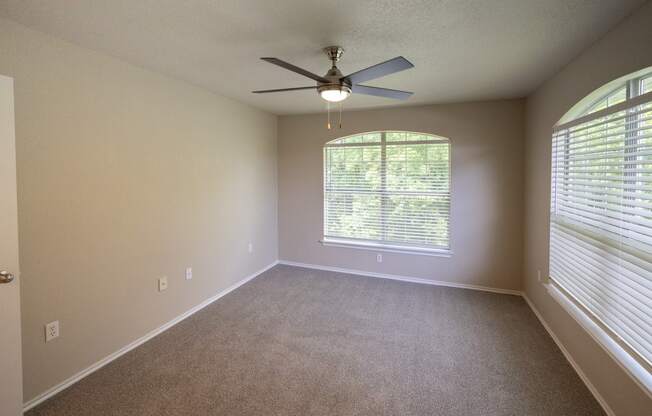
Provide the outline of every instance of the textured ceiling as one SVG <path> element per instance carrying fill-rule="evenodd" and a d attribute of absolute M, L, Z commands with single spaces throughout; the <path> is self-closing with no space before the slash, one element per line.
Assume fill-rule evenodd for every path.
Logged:
<path fill-rule="evenodd" d="M 645 0 L 267 0 L 0 0 L 0 14 L 33 28 L 91 49 L 103 52 L 140 66 L 184 80 L 276 114 L 288 114 L 323 111 L 325 104 L 313 90 L 263 95 L 251 95 L 251 90 L 313 85 L 314 81 L 259 60 L 260 56 L 274 56 L 320 74 L 326 73 L 329 64 L 320 48 L 333 44 L 342 45 L 346 51 L 339 67 L 346 74 L 401 54 L 414 63 L 416 68 L 366 83 L 370 85 L 415 91 L 415 95 L 404 103 L 376 97 L 353 96 L 344 103 L 346 109 L 521 97 L 528 94 Z"/>

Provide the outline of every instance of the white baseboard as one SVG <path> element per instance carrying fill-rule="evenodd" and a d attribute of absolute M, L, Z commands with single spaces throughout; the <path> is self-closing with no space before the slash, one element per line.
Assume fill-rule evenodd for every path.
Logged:
<path fill-rule="evenodd" d="M 415 283 L 439 286 L 468 289 L 495 293 L 521 296 L 523 292 L 516 290 L 504 289 L 475 285 L 441 281 L 406 276 L 364 271 L 360 270 L 343 268 L 319 265 L 295 262 L 284 260 L 279 260 L 278 263 L 291 266 L 322 270 L 357 275 L 380 278 Z"/>
<path fill-rule="evenodd" d="M 51 388 L 28 401 L 23 406 L 23 412 L 26 412 L 34 407 L 108 364 L 123 355 L 144 343 L 173 326 L 194 314 L 229 293 L 253 279 L 278 264 L 278 260 L 257 271 L 232 285 L 173 319 L 143 336 L 93 364 L 90 366 Z"/>
<path fill-rule="evenodd" d="M 601 406 L 608 416 L 615 416 L 614 412 L 607 403 L 579 366 L 572 357 L 571 355 L 547 323 L 534 305 L 524 292 L 522 295 L 528 305 L 556 344 L 577 374 Z"/>

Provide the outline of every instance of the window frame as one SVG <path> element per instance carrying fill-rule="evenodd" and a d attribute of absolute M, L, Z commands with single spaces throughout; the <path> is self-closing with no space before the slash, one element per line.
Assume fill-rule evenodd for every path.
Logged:
<path fill-rule="evenodd" d="M 453 256 L 451 227 L 452 209 L 452 157 L 453 147 L 450 139 L 436 134 L 401 130 L 377 130 L 357 133 L 337 138 L 329 141 L 323 145 L 322 194 L 322 239 L 318 241 L 325 246 L 407 254 L 440 257 L 449 257 Z M 436 140 L 409 140 L 397 142 L 390 142 L 392 146 L 446 143 L 448 150 L 447 170 L 448 174 L 448 232 L 447 247 L 422 245 L 407 243 L 396 243 L 388 241 L 357 238 L 351 237 L 341 238 L 326 235 L 327 224 L 326 207 L 326 152 L 328 148 L 355 147 L 381 147 L 381 171 L 385 171 L 386 159 L 384 150 L 387 145 L 386 137 L 387 133 L 403 133 L 433 137 Z M 370 134 L 381 134 L 381 142 L 337 143 L 333 142 L 345 139 Z M 383 172 L 380 179 L 384 182 L 386 177 Z M 381 208 L 381 213 L 384 217 L 385 212 Z"/>

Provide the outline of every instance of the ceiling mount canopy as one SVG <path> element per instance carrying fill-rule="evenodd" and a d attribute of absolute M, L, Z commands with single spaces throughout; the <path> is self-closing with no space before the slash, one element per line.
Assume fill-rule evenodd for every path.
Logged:
<path fill-rule="evenodd" d="M 324 52 L 333 63 L 333 67 L 336 67 L 336 62 L 338 62 L 342 56 L 344 52 L 343 48 L 339 46 L 330 46 L 323 48 Z"/>
<path fill-rule="evenodd" d="M 400 56 L 344 76 L 337 67 L 337 63 L 342 57 L 344 50 L 341 46 L 329 46 L 322 49 L 332 63 L 331 67 L 323 77 L 276 58 L 266 56 L 261 59 L 312 79 L 317 82 L 315 86 L 262 90 L 253 91 L 253 93 L 266 93 L 292 91 L 310 89 L 315 89 L 323 99 L 329 102 L 340 102 L 345 100 L 353 93 L 363 94 L 394 99 L 406 100 L 414 93 L 410 92 L 362 85 L 358 84 L 415 67 L 408 60 Z"/>

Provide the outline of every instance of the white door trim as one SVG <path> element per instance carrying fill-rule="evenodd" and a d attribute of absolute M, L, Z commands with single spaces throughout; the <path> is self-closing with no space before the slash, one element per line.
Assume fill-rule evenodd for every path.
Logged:
<path fill-rule="evenodd" d="M 12 78 L 0 75 L 0 270 L 4 270 L 13 275 L 13 281 L 0 284 L 0 374 L 2 374 L 3 385 L 0 389 L 0 415 L 17 416 L 21 414 L 22 392 L 22 352 L 20 310 L 20 280 L 18 246 L 17 201 L 15 124 L 14 101 L 14 83 Z"/>

